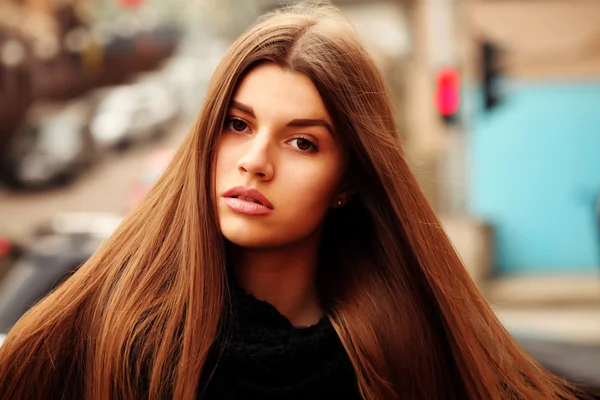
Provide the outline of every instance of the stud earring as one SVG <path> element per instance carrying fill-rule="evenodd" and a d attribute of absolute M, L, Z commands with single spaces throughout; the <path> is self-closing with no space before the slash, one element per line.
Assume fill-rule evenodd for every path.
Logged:
<path fill-rule="evenodd" d="M 338 205 L 336 206 L 342 206 L 343 203 L 341 199 L 338 199 L 336 204 Z"/>

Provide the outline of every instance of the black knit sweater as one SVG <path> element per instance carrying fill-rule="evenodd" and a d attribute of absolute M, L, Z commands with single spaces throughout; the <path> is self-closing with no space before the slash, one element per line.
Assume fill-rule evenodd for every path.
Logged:
<path fill-rule="evenodd" d="M 353 367 L 335 331 L 327 318 L 323 318 L 315 325 L 303 328 L 295 327 L 269 303 L 261 301 L 246 293 L 239 286 L 232 289 L 232 311 L 230 329 L 214 347 L 209 357 L 199 386 L 198 399 L 205 400 L 234 400 L 259 399 L 264 400 L 327 399 L 337 399 L 356 400 L 360 399 Z"/>

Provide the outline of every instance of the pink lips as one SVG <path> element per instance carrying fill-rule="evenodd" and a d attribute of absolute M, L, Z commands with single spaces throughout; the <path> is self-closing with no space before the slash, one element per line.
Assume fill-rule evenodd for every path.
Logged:
<path fill-rule="evenodd" d="M 273 206 L 265 196 L 256 189 L 239 186 L 228 190 L 222 196 L 225 203 L 235 211 L 248 215 L 263 215 L 270 214 L 273 210 Z"/>

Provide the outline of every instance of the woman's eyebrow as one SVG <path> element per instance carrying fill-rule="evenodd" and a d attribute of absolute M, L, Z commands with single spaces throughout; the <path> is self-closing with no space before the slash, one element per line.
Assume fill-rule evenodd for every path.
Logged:
<path fill-rule="evenodd" d="M 232 100 L 230 104 L 230 107 L 237 109 L 249 115 L 254 118 L 255 118 L 255 114 L 253 108 L 244 104 L 241 103 L 234 100 Z"/>
<path fill-rule="evenodd" d="M 334 133 L 332 126 L 328 122 L 323 119 L 294 119 L 287 124 L 288 127 L 302 127 L 321 126 L 325 127 L 329 132 L 332 136 Z"/>

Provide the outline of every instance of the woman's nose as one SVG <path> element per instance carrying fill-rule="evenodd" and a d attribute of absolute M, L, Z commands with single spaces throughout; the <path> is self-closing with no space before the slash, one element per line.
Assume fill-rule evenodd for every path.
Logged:
<path fill-rule="evenodd" d="M 266 137 L 267 135 L 262 136 L 258 134 L 249 141 L 244 153 L 238 163 L 238 170 L 244 175 L 249 174 L 263 181 L 267 181 L 272 179 L 274 175 L 274 167 L 270 157 L 270 145 L 269 141 Z"/>

